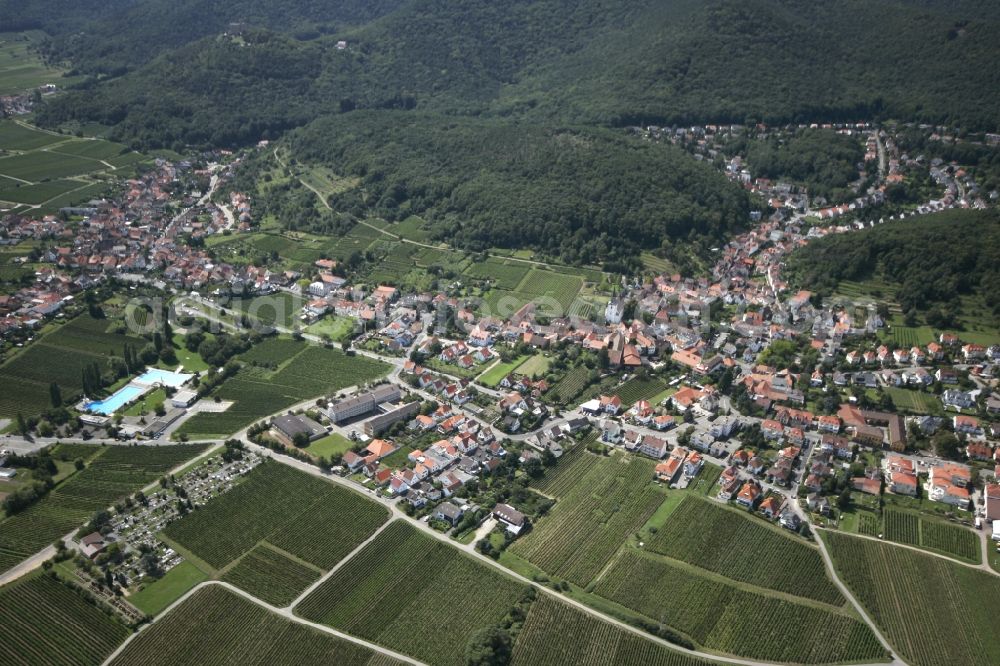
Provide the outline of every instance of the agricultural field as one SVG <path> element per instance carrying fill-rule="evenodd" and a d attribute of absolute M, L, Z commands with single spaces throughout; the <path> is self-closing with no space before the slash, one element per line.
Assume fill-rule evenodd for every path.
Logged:
<path fill-rule="evenodd" d="M 674 271 L 673 265 L 667 260 L 656 256 L 648 252 L 642 252 L 641 257 L 643 265 L 646 269 L 658 274 L 670 273 Z"/>
<path fill-rule="evenodd" d="M 561 666 L 566 663 L 578 666 L 611 666 L 626 665 L 661 666 L 709 666 L 717 663 L 665 647 L 542 593 L 533 603 L 523 626 L 519 632 L 513 648 L 510 666 Z"/>
<path fill-rule="evenodd" d="M 247 299 L 236 299 L 230 305 L 234 310 L 238 310 L 249 317 L 253 322 L 268 327 L 277 326 L 285 328 L 290 328 L 298 322 L 298 316 L 306 302 L 304 298 L 285 292 L 280 292 Z"/>
<path fill-rule="evenodd" d="M 399 662 L 362 646 L 285 619 L 217 584 L 199 590 L 173 611 L 139 634 L 111 663 L 115 666 L 192 666 L 224 664 L 239 664 L 243 666 L 293 666 L 328 663 L 340 666 L 395 666 Z"/>
<path fill-rule="evenodd" d="M 168 607 L 172 603 L 196 585 L 209 579 L 207 575 L 190 562 L 185 560 L 171 569 L 164 575 L 128 597 L 128 601 L 151 617 L 157 615 Z"/>
<path fill-rule="evenodd" d="M 821 663 L 840 661 L 879 661 L 885 657 L 884 651 L 870 628 L 858 619 L 834 607 L 803 602 L 799 603 L 750 590 L 701 573 L 694 567 L 627 549 L 599 579 L 595 593 L 684 634 L 703 647 L 735 655 L 770 662 Z M 775 631 L 765 630 L 761 623 L 780 629 Z"/>
<path fill-rule="evenodd" d="M 919 546 L 920 538 L 920 520 L 917 514 L 903 511 L 885 510 L 884 515 L 884 535 L 886 539 L 900 543 Z"/>
<path fill-rule="evenodd" d="M 303 351 L 303 343 L 287 337 L 271 337 L 255 345 L 239 356 L 239 359 L 247 363 L 269 367 L 277 367 L 290 360 L 299 353 Z"/>
<path fill-rule="evenodd" d="M 578 276 L 555 272 L 535 267 L 531 270 L 518 287 L 517 291 L 536 297 L 544 297 L 553 299 L 561 306 L 563 313 L 567 313 L 582 288 L 583 279 Z"/>
<path fill-rule="evenodd" d="M 878 537 L 881 533 L 878 517 L 874 513 L 863 511 L 858 513 L 858 533 L 864 535 Z"/>
<path fill-rule="evenodd" d="M 531 264 L 519 261 L 494 257 L 490 257 L 483 262 L 473 262 L 465 272 L 467 276 L 481 280 L 489 280 L 497 287 L 507 290 L 514 291 L 531 269 Z"/>
<path fill-rule="evenodd" d="M 23 153 L 0 158 L 0 173 L 6 177 L 28 183 L 36 183 L 48 179 L 76 176 L 107 169 L 106 165 L 91 159 L 68 154 L 57 153 L 54 148 L 44 148 L 37 151 Z"/>
<path fill-rule="evenodd" d="M 4 201 L 32 205 L 38 205 L 72 192 L 88 188 L 91 184 L 74 180 L 59 179 L 50 181 L 33 184 L 12 185 L 5 182 L 0 190 L 0 201 Z"/>
<path fill-rule="evenodd" d="M 103 509 L 147 486 L 178 466 L 203 452 L 206 447 L 202 445 L 159 446 L 118 446 L 96 447 L 100 452 L 85 468 L 54 488 L 48 495 L 27 509 L 0 522 L 0 572 L 5 571 L 86 523 L 96 511 Z"/>
<path fill-rule="evenodd" d="M 243 482 L 198 510 L 171 524 L 164 531 L 165 536 L 185 548 L 214 569 L 221 570 L 265 541 L 321 569 L 329 569 L 389 518 L 387 510 L 357 493 L 279 463 L 267 463 L 255 469 Z"/>
<path fill-rule="evenodd" d="M 320 570 L 295 561 L 263 543 L 257 546 L 243 557 L 237 564 L 226 572 L 222 580 L 233 584 L 260 599 L 274 606 L 281 607 L 287 606 L 321 576 Z"/>
<path fill-rule="evenodd" d="M 577 484 L 578 479 L 583 478 L 594 468 L 602 463 L 603 458 L 597 455 L 589 454 L 586 450 L 586 445 L 596 440 L 596 434 L 592 434 L 584 442 L 568 451 L 560 458 L 555 466 L 546 469 L 545 474 L 541 479 L 532 482 L 531 488 L 547 496 L 559 499 L 571 492 Z"/>
<path fill-rule="evenodd" d="M 66 137 L 34 129 L 28 126 L 12 121 L 0 122 L 0 150 L 21 152 L 34 150 L 49 145 L 64 141 Z"/>
<path fill-rule="evenodd" d="M 996 630 L 996 619 L 1000 614 L 1000 578 L 979 570 L 888 544 L 826 531 L 820 535 L 828 545 L 839 575 L 905 661 L 914 666 L 928 666 L 942 664 L 965 664 L 983 666 L 996 663 L 996 656 L 1000 651 L 1000 635 Z"/>
<path fill-rule="evenodd" d="M 61 443 L 52 449 L 51 454 L 53 458 L 60 459 L 64 459 L 68 461 L 72 461 L 78 458 L 82 459 L 86 462 L 103 452 L 104 447 L 86 444 Z"/>
<path fill-rule="evenodd" d="M 555 383 L 547 394 L 548 397 L 561 404 L 568 404 L 576 398 L 592 381 L 592 370 L 583 365 L 579 365 L 570 370 L 556 383 Z"/>
<path fill-rule="evenodd" d="M 841 605 L 846 601 L 828 577 L 818 550 L 804 541 L 781 533 L 775 528 L 740 512 L 688 495 L 670 516 L 647 546 L 650 550 L 710 571 L 734 580 L 834 605 Z"/>
<path fill-rule="evenodd" d="M 464 649 L 469 636 L 479 629 L 497 625 L 526 592 L 525 586 L 486 565 L 481 564 L 449 545 L 424 534 L 403 521 L 396 521 L 295 607 L 296 614 L 312 621 L 322 623 L 432 664 L 464 664 Z M 433 626 L 434 639 L 429 641 L 426 634 Z"/>
<path fill-rule="evenodd" d="M 3 663 L 9 666 L 53 666 L 87 664 L 99 664 L 125 640 L 131 631 L 110 615 L 88 601 L 82 593 L 72 589 L 50 574 L 32 574 L 0 589 L 0 643 L 3 647 Z"/>
<path fill-rule="evenodd" d="M 426 229 L 424 225 L 424 221 L 418 216 L 410 216 L 404 220 L 393 225 L 389 230 L 404 239 L 420 242 L 427 242 L 430 237 L 430 230 Z"/>
<path fill-rule="evenodd" d="M 599 456 L 585 452 L 577 455 L 596 458 L 598 463 L 574 461 L 573 467 L 588 465 L 585 474 L 575 478 L 575 484 L 565 490 L 547 516 L 541 518 L 529 533 L 516 541 L 510 548 L 512 553 L 527 560 L 550 575 L 561 577 L 585 587 L 608 563 L 625 542 L 629 534 L 639 529 L 664 501 L 665 496 L 651 484 L 655 464 L 652 460 L 626 455 Z M 544 488 L 552 489 L 552 485 L 544 484 Z"/>
<path fill-rule="evenodd" d="M 49 387 L 52 382 L 59 384 L 64 402 L 69 402 L 82 394 L 82 368 L 96 362 L 102 368 L 106 367 L 109 356 L 122 356 L 125 343 L 140 349 L 147 343 L 144 339 L 108 332 L 111 320 L 95 319 L 84 313 L 67 322 L 28 346 L 0 367 L 0 384 L 6 389 L 0 393 L 0 417 L 11 417 L 20 412 L 27 416 L 39 413 L 51 407 Z"/>
<path fill-rule="evenodd" d="M 64 77 L 65 71 L 45 64 L 41 57 L 33 50 L 34 44 L 44 36 L 36 32 L 0 33 L 0 95 L 16 95 L 46 84 L 55 84 L 61 88 L 78 81 L 81 77 Z"/>
<path fill-rule="evenodd" d="M 334 392 L 352 385 L 359 385 L 386 375 L 389 369 L 387 364 L 359 355 L 349 356 L 338 350 L 328 349 L 304 343 L 297 343 L 300 348 L 298 354 L 283 362 L 279 370 L 271 373 L 262 368 L 246 366 L 225 382 L 215 392 L 221 399 L 234 401 L 233 406 L 221 413 L 199 413 L 185 422 L 177 431 L 196 438 L 211 435 L 228 435 L 256 421 L 300 402 Z M 279 354 L 276 346 L 255 358 L 270 358 Z"/>
<path fill-rule="evenodd" d="M 647 400 L 657 395 L 667 389 L 667 385 L 657 378 L 643 377 L 633 377 L 617 388 L 615 392 L 621 399 L 624 406 L 630 406 L 640 400 Z"/>
<path fill-rule="evenodd" d="M 976 564 L 981 562 L 981 545 L 978 535 L 970 529 L 940 520 L 901 510 L 887 509 L 883 513 L 885 528 L 883 537 L 887 540 L 919 547 L 961 559 Z"/>
<path fill-rule="evenodd" d="M 938 397 L 924 392 L 892 387 L 887 387 L 883 389 L 891 398 L 895 407 L 901 412 L 923 415 L 927 414 L 934 415 L 943 413 L 943 406 Z"/>

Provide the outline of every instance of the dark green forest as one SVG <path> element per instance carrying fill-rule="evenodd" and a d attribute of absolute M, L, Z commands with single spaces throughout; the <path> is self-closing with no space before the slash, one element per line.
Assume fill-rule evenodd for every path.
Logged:
<path fill-rule="evenodd" d="M 955 311 L 959 295 L 979 294 L 994 317 L 1000 316 L 1000 211 L 990 209 L 984 211 L 954 210 L 888 223 L 862 231 L 829 236 L 812 242 L 788 257 L 787 276 L 791 282 L 825 295 L 833 292 L 841 280 L 858 281 L 877 278 L 899 286 L 895 298 L 904 312 L 934 313 L 927 321 L 933 325 L 943 325 L 945 321 L 930 321 Z"/>
<path fill-rule="evenodd" d="M 521 124 L 397 111 L 360 111 L 324 118 L 291 133 L 283 144 L 299 162 L 332 165 L 340 175 L 360 178 L 360 185 L 333 196 L 328 202 L 334 210 L 361 218 L 370 215 L 399 221 L 415 213 L 425 218 L 440 239 L 475 252 L 491 247 L 530 247 L 569 263 L 626 263 L 642 248 L 665 248 L 678 239 L 697 239 L 708 247 L 741 228 L 749 209 L 748 196 L 709 165 L 696 162 L 676 147 L 649 143 L 606 129 Z"/>
<path fill-rule="evenodd" d="M 746 140 L 746 150 L 747 160 L 754 174 L 773 179 L 787 179 L 806 188 L 811 196 L 822 196 L 831 201 L 839 201 L 850 197 L 849 185 L 858 179 L 857 165 L 864 160 L 864 147 L 858 136 L 845 136 L 829 130 L 807 129 L 788 137 L 773 136 L 757 140 L 752 139 Z"/>
<path fill-rule="evenodd" d="M 110 1 L 108 9 L 84 11 L 78 23 L 70 23 L 75 10 L 44 11 L 49 3 L 0 0 L 0 22 L 9 17 L 46 29 L 53 35 L 46 50 L 53 59 L 69 59 L 79 71 L 93 75 L 77 93 L 54 99 L 39 118 L 52 126 L 73 119 L 118 124 L 114 137 L 138 145 L 238 145 L 297 126 L 321 115 L 362 108 L 414 108 L 452 114 L 516 117 L 533 121 L 618 126 L 643 122 L 663 124 L 746 120 L 783 121 L 896 118 L 953 123 L 980 129 L 1000 127 L 1000 74 L 996 67 L 998 12 L 983 4 L 920 0 L 840 0 L 818 3 L 807 0 L 631 0 L 513 0 L 503 3 L 474 0 L 293 1 L 223 0 L 208 5 L 202 0 Z M 244 32 L 246 40 L 219 38 L 227 29 Z M 345 51 L 334 48 L 338 39 L 349 43 Z"/>
<path fill-rule="evenodd" d="M 415 212 L 428 219 L 437 237 L 474 250 L 492 246 L 531 247 L 565 261 L 627 266 L 641 247 L 670 256 L 681 240 L 700 256 L 743 222 L 749 205 L 744 195 L 704 167 L 668 147 L 651 147 L 619 134 L 628 125 L 879 120 L 941 122 L 980 132 L 1000 128 L 999 9 L 978 0 L 708 0 L 259 0 L 0 0 L 0 25 L 47 32 L 41 51 L 51 61 L 67 62 L 85 79 L 65 93 L 45 99 L 34 119 L 47 127 L 105 124 L 111 138 L 141 149 L 237 148 L 297 131 L 288 140 L 292 158 L 326 165 L 363 183 L 330 202 L 338 212 L 398 219 Z M 856 152 L 839 141 L 805 133 L 786 145 L 757 146 L 752 157 L 764 172 L 799 179 L 815 194 L 842 195 Z M 301 226 L 334 233 L 347 223 L 342 217 L 311 208 L 308 194 L 293 185 L 277 189 L 266 205 L 271 212 L 305 211 Z M 825 152 L 822 164 L 803 157 L 814 148 Z"/>

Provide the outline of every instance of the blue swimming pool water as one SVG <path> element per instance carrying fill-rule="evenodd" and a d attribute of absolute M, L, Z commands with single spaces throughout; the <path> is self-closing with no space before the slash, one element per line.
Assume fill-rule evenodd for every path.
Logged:
<path fill-rule="evenodd" d="M 189 374 L 175 372 L 154 368 L 149 368 L 141 375 L 136 378 L 136 382 L 147 385 L 160 384 L 171 387 L 178 388 L 193 376 Z"/>
<path fill-rule="evenodd" d="M 104 400 L 88 402 L 85 406 L 85 410 L 105 415 L 110 415 L 123 406 L 140 396 L 147 390 L 130 384 L 120 389 Z"/>

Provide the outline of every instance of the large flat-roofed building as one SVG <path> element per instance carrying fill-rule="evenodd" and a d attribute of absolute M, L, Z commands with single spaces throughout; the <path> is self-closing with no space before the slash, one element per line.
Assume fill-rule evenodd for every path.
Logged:
<path fill-rule="evenodd" d="M 415 401 L 396 406 L 393 406 L 384 413 L 373 417 L 366 421 L 363 428 L 366 435 L 371 436 L 377 436 L 396 423 L 401 421 L 410 419 L 418 413 L 420 409 L 420 401 Z"/>
<path fill-rule="evenodd" d="M 274 431 L 280 440 L 287 445 L 294 444 L 297 435 L 304 434 L 310 442 L 325 436 L 327 432 L 323 426 L 306 416 L 294 415 L 282 415 L 274 418 L 271 424 Z"/>
<path fill-rule="evenodd" d="M 349 419 L 364 415 L 374 410 L 379 404 L 398 401 L 402 396 L 399 388 L 391 384 L 386 384 L 364 393 L 360 393 L 352 397 L 332 403 L 328 409 L 328 414 L 333 423 L 340 423 Z"/>

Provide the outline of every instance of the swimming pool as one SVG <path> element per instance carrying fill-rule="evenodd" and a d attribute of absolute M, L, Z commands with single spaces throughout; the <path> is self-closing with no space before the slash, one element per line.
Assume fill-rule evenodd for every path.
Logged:
<path fill-rule="evenodd" d="M 194 376 L 193 375 L 165 370 L 156 368 L 148 368 L 145 372 L 134 380 L 135 383 L 150 386 L 158 384 L 174 388 L 178 388 Z"/>
<path fill-rule="evenodd" d="M 101 401 L 92 401 L 85 404 L 84 409 L 88 411 L 105 415 L 109 415 L 113 413 L 124 405 L 144 394 L 149 389 L 129 384 L 115 392 L 115 393 Z"/>

